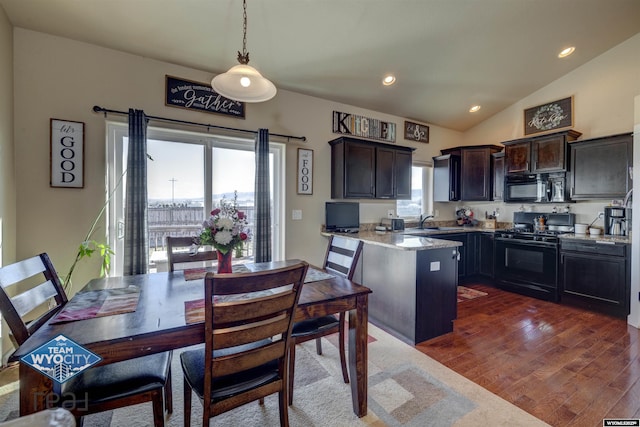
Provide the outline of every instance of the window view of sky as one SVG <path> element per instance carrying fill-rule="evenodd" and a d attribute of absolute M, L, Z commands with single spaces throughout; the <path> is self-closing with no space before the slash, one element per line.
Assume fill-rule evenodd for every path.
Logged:
<path fill-rule="evenodd" d="M 204 149 L 202 145 L 152 140 L 148 140 L 148 153 L 154 160 L 148 162 L 148 199 L 176 200 L 193 199 L 202 199 L 204 192 Z M 213 151 L 213 194 L 232 194 L 234 190 L 241 192 L 254 192 L 254 175 L 255 165 L 253 152 L 221 148 L 215 147 Z"/>

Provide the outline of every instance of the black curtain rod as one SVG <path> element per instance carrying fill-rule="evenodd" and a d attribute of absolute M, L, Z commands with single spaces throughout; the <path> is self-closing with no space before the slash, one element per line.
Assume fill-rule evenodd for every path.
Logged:
<path fill-rule="evenodd" d="M 249 133 L 254 135 L 258 133 L 257 131 L 248 130 L 221 126 L 174 119 L 152 116 L 147 116 L 147 118 L 154 120 L 197 126 L 227 130 L 237 132 Z M 123 115 L 128 115 L 128 112 L 107 109 L 99 106 L 94 106 L 92 110 L 96 113 L 102 112 L 105 113 L 105 118 L 107 113 Z M 269 135 L 289 139 L 295 139 L 303 141 L 307 141 L 305 136 L 295 136 L 273 133 L 269 133 Z"/>

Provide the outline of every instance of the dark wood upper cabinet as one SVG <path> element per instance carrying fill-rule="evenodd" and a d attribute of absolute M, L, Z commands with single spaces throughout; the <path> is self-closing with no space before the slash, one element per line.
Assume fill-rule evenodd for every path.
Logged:
<path fill-rule="evenodd" d="M 434 185 L 433 189 L 434 201 L 440 202 L 445 201 L 492 201 L 493 191 L 492 154 L 501 151 L 502 147 L 495 145 L 482 145 L 480 146 L 464 146 L 441 150 L 442 155 L 433 158 L 434 162 Z"/>
<path fill-rule="evenodd" d="M 505 174 L 520 173 L 539 173 L 562 172 L 567 170 L 567 146 L 568 142 L 576 140 L 582 133 L 573 130 L 569 130 L 548 135 L 504 142 L 505 150 Z"/>
<path fill-rule="evenodd" d="M 503 148 L 496 146 L 482 146 L 477 148 L 471 147 L 466 147 L 461 149 L 461 200 L 466 201 L 490 201 L 493 195 L 492 190 L 493 178 L 491 156 L 492 154 L 501 150 Z"/>
<path fill-rule="evenodd" d="M 439 202 L 456 201 L 460 200 L 460 156 L 455 154 L 446 154 L 433 158 L 434 167 L 433 170 L 433 202 Z"/>
<path fill-rule="evenodd" d="M 605 199 L 623 198 L 632 187 L 631 168 L 633 164 L 633 138 L 631 133 L 621 134 L 577 142 L 570 144 L 570 175 L 571 179 L 570 196 L 572 200 Z"/>
<path fill-rule="evenodd" d="M 512 173 L 528 173 L 530 170 L 530 158 L 531 156 L 530 141 L 525 141 L 506 145 L 505 146 L 505 173 L 509 174 Z"/>
<path fill-rule="evenodd" d="M 411 180 L 412 148 L 372 142 L 355 138 L 342 137 L 329 141 L 331 148 L 331 198 L 336 199 L 359 198 L 400 199 L 411 199 Z"/>
<path fill-rule="evenodd" d="M 505 153 L 504 151 L 495 153 L 492 154 L 493 170 L 493 195 L 492 199 L 495 201 L 499 201 L 503 200 L 504 194 L 505 158 Z"/>

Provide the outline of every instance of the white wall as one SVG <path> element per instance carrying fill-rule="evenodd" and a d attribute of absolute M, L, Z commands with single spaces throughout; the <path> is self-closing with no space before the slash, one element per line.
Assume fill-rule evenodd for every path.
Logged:
<path fill-rule="evenodd" d="M 13 126 L 13 46 L 12 27 L 3 9 L 0 7 L 0 73 L 3 77 L 0 81 L 0 266 L 8 264 L 15 260 L 15 232 L 16 210 L 14 167 Z"/>
<path fill-rule="evenodd" d="M 632 208 L 632 224 L 635 224 L 635 232 L 632 232 L 632 253 L 631 257 L 632 261 L 631 284 L 631 311 L 628 317 L 628 323 L 637 328 L 640 328 L 640 304 L 638 300 L 640 296 L 640 226 L 640 196 L 634 189 L 634 193 Z M 640 165 L 640 94 L 635 97 L 634 120 L 634 165 Z M 640 182 L 640 167 L 634 167 L 633 177 L 635 182 Z"/>
<path fill-rule="evenodd" d="M 16 203 L 14 169 L 13 130 L 13 46 L 12 28 L 4 11 L 0 6 L 0 75 L 4 78 L 0 79 L 0 266 L 9 264 L 15 261 L 16 245 Z M 6 335 L 6 326 L 3 321 L 0 325 L 0 355 L 4 355 L 5 349 L 11 349 L 12 345 Z"/>
<path fill-rule="evenodd" d="M 164 106 L 165 74 L 207 83 L 213 76 L 209 73 L 18 28 L 14 32 L 15 67 L 15 138 L 18 218 L 16 231 L 20 237 L 17 246 L 17 257 L 24 258 L 46 250 L 59 270 L 66 274 L 80 241 L 102 205 L 104 198 L 105 154 L 105 127 L 103 115 L 93 113 L 91 109 L 95 105 L 117 110 L 126 110 L 131 107 L 142 109 L 150 115 L 253 130 L 263 127 L 275 133 L 306 136 L 308 143 L 293 142 L 287 145 L 286 236 L 286 257 L 302 258 L 317 264 L 322 263 L 326 241 L 318 234 L 324 219 L 324 202 L 330 199 L 330 147 L 327 142 L 339 136 L 331 133 L 332 111 L 337 110 L 395 122 L 399 131 L 405 119 L 281 90 L 273 100 L 259 104 L 247 104 L 245 120 Z M 50 118 L 85 122 L 85 189 L 49 188 L 49 122 Z M 431 144 L 417 144 L 397 138 L 397 144 L 416 147 L 415 158 L 429 160 L 444 147 L 460 144 L 463 138 L 460 133 L 433 126 L 430 130 Z M 314 149 L 314 195 L 296 195 L 296 155 L 298 146 Z M 386 202 L 365 203 L 361 209 L 363 222 L 379 220 L 394 203 Z M 83 262 L 73 279 L 76 288 L 99 273 L 97 262 Z M 290 221 L 292 209 L 300 209 L 304 212 L 302 221 Z"/>

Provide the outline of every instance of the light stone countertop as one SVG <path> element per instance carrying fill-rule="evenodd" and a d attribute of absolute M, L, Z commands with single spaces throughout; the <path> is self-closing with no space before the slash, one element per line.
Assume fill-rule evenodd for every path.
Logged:
<path fill-rule="evenodd" d="M 461 246 L 462 242 L 443 240 L 429 237 L 403 234 L 403 232 L 387 232 L 365 231 L 357 233 L 329 233 L 324 231 L 320 234 L 327 236 L 333 235 L 362 240 L 364 243 L 387 247 L 394 249 L 415 251 L 422 250 L 450 248 L 454 247 Z M 439 230 L 429 230 L 436 234 L 442 234 L 443 232 Z"/>
<path fill-rule="evenodd" d="M 563 234 L 559 235 L 560 239 L 567 239 L 587 241 L 593 242 L 596 241 L 609 242 L 625 244 L 631 244 L 631 236 L 613 236 L 605 235 L 601 234 L 596 236 L 591 236 L 588 234 Z"/>

